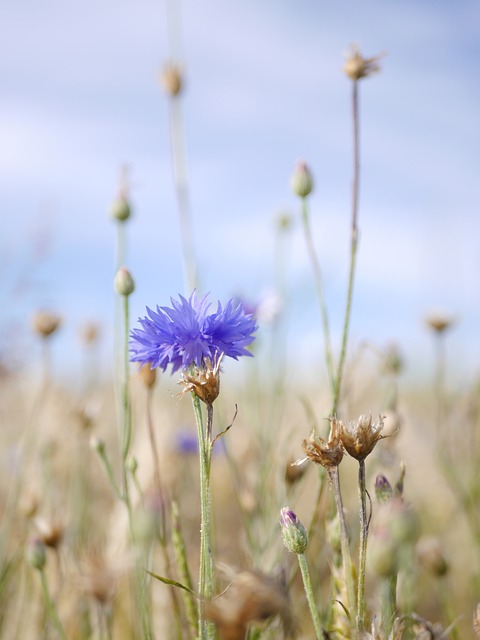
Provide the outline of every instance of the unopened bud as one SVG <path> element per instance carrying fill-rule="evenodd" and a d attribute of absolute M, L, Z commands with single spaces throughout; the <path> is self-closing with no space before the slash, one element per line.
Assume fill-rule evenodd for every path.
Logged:
<path fill-rule="evenodd" d="M 129 202 L 126 197 L 122 192 L 112 203 L 110 207 L 110 213 L 111 217 L 121 222 L 126 221 L 131 215 L 131 208 Z"/>
<path fill-rule="evenodd" d="M 181 71 L 180 67 L 172 63 L 168 63 L 163 69 L 161 73 L 161 82 L 166 93 L 172 97 L 179 95 L 182 89 L 183 85 L 183 80 Z"/>
<path fill-rule="evenodd" d="M 61 323 L 61 317 L 55 313 L 48 311 L 37 311 L 32 317 L 31 323 L 34 331 L 43 338 L 47 338 L 57 330 Z"/>
<path fill-rule="evenodd" d="M 101 439 L 95 436 L 92 436 L 89 443 L 90 445 L 91 450 L 94 451 L 100 455 L 103 455 L 105 452 L 105 442 Z"/>
<path fill-rule="evenodd" d="M 156 368 L 152 369 L 150 363 L 145 364 L 140 366 L 138 371 L 138 375 L 140 380 L 144 386 L 150 389 L 155 385 L 156 379 Z"/>
<path fill-rule="evenodd" d="M 280 524 L 282 529 L 283 541 L 287 549 L 293 553 L 300 554 L 304 553 L 308 544 L 308 535 L 304 526 L 295 513 L 288 507 L 281 508 L 280 517 Z"/>
<path fill-rule="evenodd" d="M 293 192 L 300 197 L 304 198 L 312 192 L 313 188 L 313 180 L 312 175 L 307 165 L 304 161 L 298 161 L 291 176 L 290 185 Z"/>
<path fill-rule="evenodd" d="M 388 480 L 384 475 L 381 474 L 377 476 L 375 483 L 375 492 L 378 502 L 383 503 L 388 502 L 393 496 L 393 490 Z"/>
<path fill-rule="evenodd" d="M 26 556 L 27 560 L 32 567 L 40 571 L 42 571 L 45 566 L 46 562 L 46 548 L 44 544 L 38 539 L 33 539 L 29 541 L 26 552 Z"/>
<path fill-rule="evenodd" d="M 120 267 L 115 277 L 114 282 L 114 288 L 117 293 L 123 296 L 127 297 L 133 292 L 135 288 L 134 281 L 130 273 L 126 267 Z"/>

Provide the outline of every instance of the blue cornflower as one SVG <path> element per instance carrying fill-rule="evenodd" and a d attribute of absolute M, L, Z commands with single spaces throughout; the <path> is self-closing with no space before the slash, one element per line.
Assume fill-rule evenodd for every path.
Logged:
<path fill-rule="evenodd" d="M 195 290 L 188 299 L 180 295 L 180 301 L 171 299 L 172 307 L 157 307 L 156 312 L 147 307 L 147 317 L 139 318 L 140 328 L 132 330 L 130 343 L 131 361 L 143 364 L 150 363 L 151 368 L 161 367 L 165 372 L 168 365 L 172 363 L 172 374 L 179 369 L 185 370 L 193 364 L 200 368 L 207 362 L 213 363 L 218 362 L 222 355 L 236 359 L 243 355 L 252 356 L 246 348 L 254 339 L 253 333 L 257 330 L 256 322 L 252 315 L 245 312 L 243 306 L 232 299 L 223 307 L 219 301 L 215 312 L 209 312 L 211 306 L 208 300 L 208 294 L 198 301 Z"/>

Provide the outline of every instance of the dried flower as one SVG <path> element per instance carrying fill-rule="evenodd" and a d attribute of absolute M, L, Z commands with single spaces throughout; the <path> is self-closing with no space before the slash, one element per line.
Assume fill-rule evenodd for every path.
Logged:
<path fill-rule="evenodd" d="M 298 554 L 303 554 L 307 548 L 308 542 L 308 535 L 304 526 L 295 513 L 288 507 L 283 507 L 280 512 L 280 523 L 282 531 L 284 545 L 290 552 Z"/>
<path fill-rule="evenodd" d="M 138 376 L 140 381 L 146 388 L 151 389 L 155 385 L 156 379 L 156 369 L 151 369 L 151 363 L 148 362 L 144 364 L 141 364 L 138 370 Z"/>
<path fill-rule="evenodd" d="M 114 288 L 117 293 L 125 297 L 127 297 L 132 294 L 135 288 L 134 281 L 130 273 L 126 267 L 120 267 L 118 270 L 114 280 Z"/>
<path fill-rule="evenodd" d="M 328 442 L 319 436 L 316 440 L 312 435 L 309 441 L 304 440 L 302 446 L 308 458 L 317 464 L 322 464 L 327 470 L 337 466 L 341 463 L 344 453 L 339 431 L 340 422 L 335 418 L 331 418 L 330 423 L 331 427 Z"/>
<path fill-rule="evenodd" d="M 293 192 L 300 197 L 303 198 L 307 197 L 313 190 L 313 178 L 308 166 L 303 160 L 299 160 L 295 166 L 290 181 L 290 185 Z"/>
<path fill-rule="evenodd" d="M 39 533 L 38 538 L 45 546 L 53 549 L 57 549 L 62 541 L 64 536 L 65 530 L 64 526 L 57 518 L 49 521 L 43 518 L 36 518 L 35 523 Z"/>
<path fill-rule="evenodd" d="M 61 323 L 61 319 L 59 315 L 49 311 L 37 311 L 32 317 L 31 323 L 34 331 L 43 338 L 46 338 L 53 334 L 59 327 Z"/>
<path fill-rule="evenodd" d="M 357 45 L 352 45 L 343 68 L 344 73 L 350 78 L 355 81 L 369 76 L 373 73 L 380 71 L 380 65 L 377 63 L 384 54 L 380 54 L 370 58 L 363 58 Z"/>
<path fill-rule="evenodd" d="M 444 314 L 439 313 L 428 316 L 425 320 L 427 326 L 432 329 L 435 333 L 439 334 L 443 333 L 453 326 L 453 317 Z"/>
<path fill-rule="evenodd" d="M 355 421 L 349 422 L 347 426 L 341 421 L 339 421 L 339 435 L 344 448 L 351 456 L 360 461 L 364 460 L 372 451 L 378 441 L 384 437 L 381 434 L 384 424 L 384 418 L 380 416 L 377 421 L 373 422 L 371 416 L 362 415 Z"/>
<path fill-rule="evenodd" d="M 280 613 L 285 630 L 289 632 L 292 625 L 290 615 L 290 608 L 285 585 L 274 578 L 256 571 L 247 571 L 235 572 L 230 570 L 231 583 L 222 596 L 207 604 L 205 613 L 208 619 L 214 622 L 217 626 L 222 640 L 244 640 L 247 627 L 252 621 L 262 621 Z"/>
<path fill-rule="evenodd" d="M 172 63 L 168 63 L 162 70 L 160 79 L 166 93 L 172 97 L 179 95 L 183 86 L 183 79 L 180 67 Z"/>
<path fill-rule="evenodd" d="M 256 323 L 251 314 L 246 314 L 241 304 L 235 304 L 232 298 L 223 308 L 219 301 L 216 312 L 208 313 L 210 306 L 207 295 L 198 301 L 195 290 L 188 300 L 180 295 L 180 302 L 171 299 L 173 308 L 157 306 L 156 313 L 147 307 L 148 317 L 139 320 L 142 328 L 132 330 L 130 344 L 131 360 L 145 364 L 150 362 L 152 368 L 159 367 L 165 371 L 168 365 L 172 363 L 172 374 L 179 369 L 187 370 L 193 365 L 199 368 L 204 367 L 207 360 L 216 364 L 221 354 L 236 359 L 241 355 L 252 356 L 246 347 L 254 340 L 253 334 L 256 330 Z"/>
<path fill-rule="evenodd" d="M 436 576 L 443 576 L 447 573 L 449 568 L 442 549 L 440 542 L 437 538 L 429 537 L 423 537 L 418 541 L 416 549 L 418 559 L 421 565 Z"/>

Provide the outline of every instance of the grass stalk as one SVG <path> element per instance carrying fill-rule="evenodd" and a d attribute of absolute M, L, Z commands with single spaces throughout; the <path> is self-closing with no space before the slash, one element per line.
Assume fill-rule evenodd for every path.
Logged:
<path fill-rule="evenodd" d="M 322 640 L 324 637 L 323 630 L 321 624 L 313 593 L 307 561 L 305 554 L 302 553 L 297 555 L 305 592 L 307 599 L 315 631 L 315 636 L 317 640 Z"/>
<path fill-rule="evenodd" d="M 44 569 L 39 570 L 40 576 L 42 592 L 48 617 L 55 628 L 59 637 L 63 640 L 67 640 L 67 636 L 64 630 L 57 611 L 56 606 L 50 594 Z"/>

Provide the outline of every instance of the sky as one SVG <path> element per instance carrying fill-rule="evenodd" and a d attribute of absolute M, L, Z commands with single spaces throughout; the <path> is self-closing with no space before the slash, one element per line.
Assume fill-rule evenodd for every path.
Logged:
<path fill-rule="evenodd" d="M 158 82 L 159 71 L 170 58 L 182 65 L 186 83 L 180 104 L 187 152 L 191 213 L 202 288 L 215 300 L 237 295 L 255 303 L 274 292 L 279 274 L 275 267 L 276 219 L 286 212 L 294 221 L 281 258 L 287 293 L 283 313 L 289 328 L 289 348 L 299 367 L 319 367 L 323 351 L 315 289 L 300 222 L 299 203 L 290 190 L 289 179 L 296 160 L 305 159 L 316 181 L 310 204 L 312 226 L 323 275 L 334 343 L 337 348 L 344 311 L 348 271 L 352 167 L 351 84 L 341 71 L 346 51 L 355 42 L 366 57 L 382 53 L 381 72 L 360 82 L 361 176 L 359 223 L 360 239 L 351 329 L 351 349 L 365 340 L 383 346 L 395 342 L 404 354 L 410 371 L 428 371 L 433 349 L 423 318 L 437 310 L 456 318 L 448 347 L 452 370 L 461 377 L 478 370 L 480 362 L 480 210 L 480 4 L 474 0 L 386 2 L 382 0 L 324 3 L 307 0 L 206 0 L 163 3 L 144 0 L 66 2 L 19 0 L 0 9 L 0 199 L 2 206 L 1 248 L 3 351 L 5 358 L 14 347 L 19 358 L 39 355 L 29 336 L 29 318 L 34 309 L 47 308 L 58 311 L 65 321 L 54 345 L 58 366 L 78 366 L 77 332 L 85 321 L 98 321 L 104 328 L 106 354 L 111 350 L 116 229 L 108 211 L 118 187 L 120 166 L 128 164 L 133 218 L 127 222 L 126 263 L 137 284 L 131 302 L 133 321 L 151 307 L 184 292 L 178 213 L 172 177 L 168 100 Z"/>

